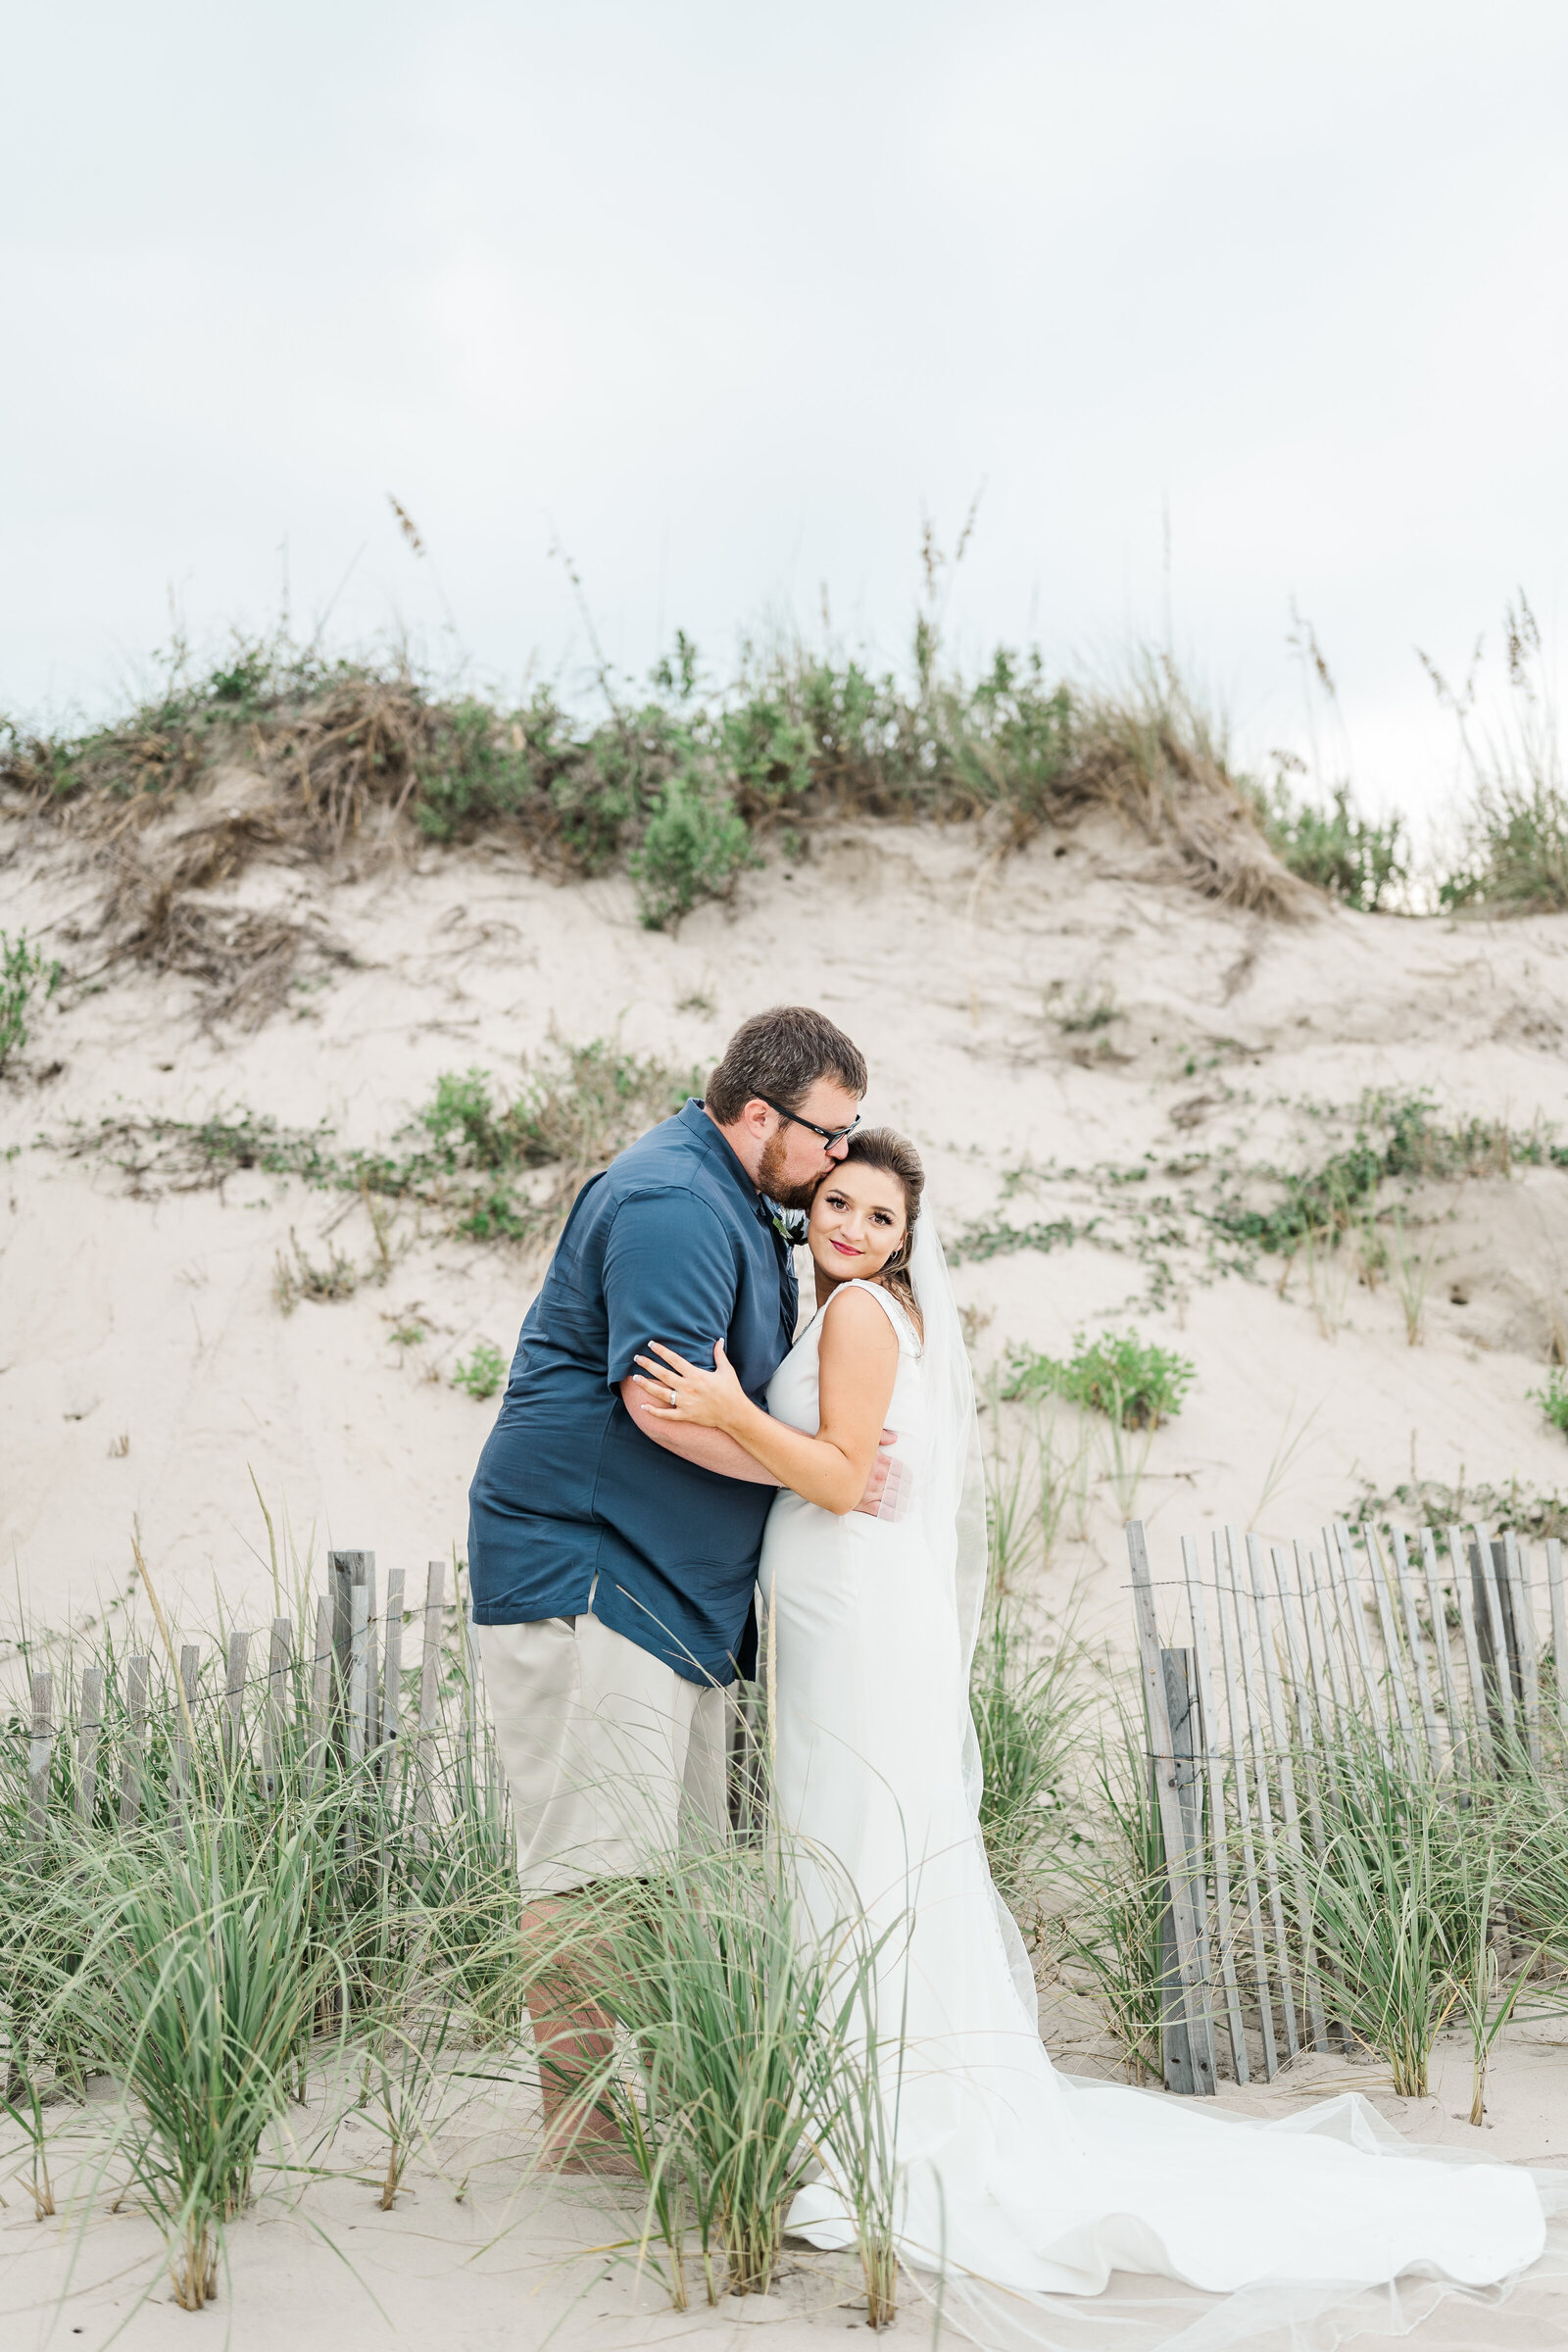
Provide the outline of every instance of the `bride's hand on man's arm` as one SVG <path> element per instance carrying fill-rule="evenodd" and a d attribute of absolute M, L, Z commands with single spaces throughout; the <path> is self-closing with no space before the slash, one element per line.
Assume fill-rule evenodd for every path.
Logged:
<path fill-rule="evenodd" d="M 748 1424 L 768 1423 L 769 1417 L 747 1396 L 728 1358 L 721 1339 L 714 1343 L 714 1365 L 711 1372 L 693 1364 L 661 1342 L 650 1342 L 651 1355 L 639 1354 L 635 1360 L 641 1369 L 631 1377 L 645 1394 L 642 1408 L 651 1417 L 687 1426 L 716 1429 L 745 1445 Z M 906 1466 L 891 1456 L 889 1449 L 898 1444 L 898 1432 L 884 1427 L 863 1494 L 853 1507 L 856 1513 L 896 1522 L 906 1517 L 913 1489 Z"/>
<path fill-rule="evenodd" d="M 720 1430 L 739 1439 L 748 1416 L 759 1412 L 743 1391 L 721 1340 L 714 1343 L 714 1368 L 709 1372 L 693 1364 L 661 1342 L 650 1342 L 651 1355 L 639 1354 L 635 1360 L 640 1369 L 633 1377 L 649 1395 L 645 1409 L 658 1418 Z"/>

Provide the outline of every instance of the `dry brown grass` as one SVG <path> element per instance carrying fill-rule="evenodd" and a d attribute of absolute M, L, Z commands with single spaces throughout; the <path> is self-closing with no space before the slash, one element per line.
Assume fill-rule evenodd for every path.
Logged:
<path fill-rule="evenodd" d="M 400 854 L 412 840 L 403 818 L 423 759 L 434 755 L 439 719 L 411 676 L 357 674 L 341 678 L 305 701 L 240 716 L 208 707 L 172 723 L 110 730 L 86 742 L 62 790 L 57 747 L 39 743 L 15 745 L 0 766 L 10 813 L 45 822 L 81 846 L 84 859 L 105 875 L 95 935 L 105 966 L 128 960 L 195 980 L 202 1018 L 255 1027 L 279 1006 L 303 971 L 352 960 L 321 923 L 233 904 L 224 897 L 256 861 L 330 868 L 346 877 Z"/>
<path fill-rule="evenodd" d="M 1286 870 L 1260 831 L 1250 782 L 1232 772 L 1223 739 L 1167 662 L 1146 659 L 1114 690 L 1049 687 L 1039 665 L 1003 654 L 974 687 L 925 670 L 915 693 L 857 669 L 784 656 L 704 710 L 673 693 L 585 728 L 542 694 L 511 712 L 472 698 L 441 698 L 405 667 L 317 663 L 287 649 L 252 648 L 202 682 L 179 682 L 126 723 L 73 740 L 0 738 L 0 812 L 66 836 L 104 878 L 95 930 L 105 965 L 128 960 L 194 979 L 205 1018 L 258 1022 L 282 1002 L 303 961 L 344 959 L 322 926 L 235 903 L 235 887 L 258 860 L 352 877 L 428 842 L 503 836 L 539 866 L 566 878 L 629 858 L 652 922 L 729 887 L 756 854 L 747 844 L 785 825 L 800 835 L 835 818 L 983 819 L 1009 851 L 1102 811 L 1154 846 L 1163 870 L 1213 899 L 1274 916 L 1300 916 L 1322 899 Z"/>
<path fill-rule="evenodd" d="M 184 887 L 212 886 L 239 870 L 258 850 L 286 849 L 317 859 L 342 855 L 382 810 L 394 822 L 415 790 L 420 759 L 439 755 L 442 712 L 411 675 L 352 670 L 258 708 L 229 710 L 192 695 L 190 712 L 166 724 L 106 730 L 72 748 L 36 740 L 17 744 L 0 762 L 0 780 L 13 800 L 48 816 L 61 830 L 94 842 L 121 843 L 162 823 L 196 789 L 211 794 L 210 806 L 177 824 Z"/>
<path fill-rule="evenodd" d="M 1069 822 L 1092 809 L 1105 810 L 1164 852 L 1174 871 L 1207 898 L 1273 916 L 1298 918 L 1323 904 L 1321 895 L 1288 872 L 1259 830 L 1246 788 L 1232 775 L 1223 745 L 1173 672 L 1151 662 L 1120 691 L 1096 693 L 1079 707 L 1072 758 L 1057 783 L 1057 821 Z"/>

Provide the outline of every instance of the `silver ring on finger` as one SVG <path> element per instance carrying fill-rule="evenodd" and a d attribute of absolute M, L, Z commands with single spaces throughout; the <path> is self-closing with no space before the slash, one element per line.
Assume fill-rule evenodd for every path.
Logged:
<path fill-rule="evenodd" d="M 678 1404 L 678 1392 L 672 1387 L 667 1393 L 668 1405 L 673 1408 Z"/>

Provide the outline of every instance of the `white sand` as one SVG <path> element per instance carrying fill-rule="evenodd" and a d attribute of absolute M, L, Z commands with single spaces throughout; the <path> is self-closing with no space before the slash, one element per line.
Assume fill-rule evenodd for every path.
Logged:
<path fill-rule="evenodd" d="M 378 2210 L 385 2146 L 368 2118 L 350 2122 L 327 2150 L 317 2149 L 309 2117 L 299 2118 L 284 2159 L 320 2165 L 323 2177 L 308 2184 L 263 2166 L 257 2203 L 227 2233 L 228 2272 L 218 2302 L 197 2318 L 172 2303 L 157 2227 L 136 2212 L 115 2213 L 101 2165 L 110 2108 L 105 2100 L 66 2123 L 55 2150 L 58 2218 L 38 2223 L 13 2160 L 0 2160 L 0 2341 L 12 2352 L 68 2344 L 170 2352 L 220 2340 L 237 2352 L 373 2352 L 396 2340 L 465 2352 L 555 2346 L 562 2352 L 619 2352 L 682 2340 L 718 2352 L 761 2340 L 784 2352 L 812 2352 L 824 2335 L 864 2328 L 856 2263 L 789 2246 L 770 2296 L 706 2306 L 699 2274 L 689 2279 L 694 2308 L 675 2314 L 656 2278 L 636 2272 L 637 2194 L 618 2185 L 529 2181 L 523 2174 L 532 2138 L 528 2101 L 474 2095 L 412 2167 L 393 2213 Z M 1357 2088 L 1407 2136 L 1494 2159 L 1558 2166 L 1568 2157 L 1568 2046 L 1538 2029 L 1512 2031 L 1493 2063 L 1487 2127 L 1469 2127 L 1470 2052 L 1455 2039 L 1439 2044 L 1429 2100 L 1395 2100 L 1375 2066 L 1312 2058 L 1266 2089 L 1225 2091 L 1220 2104 L 1252 2115 L 1287 2115 L 1310 2098 Z M 1465 2343 L 1516 2352 L 1568 2341 L 1568 2280 L 1530 2289 L 1530 2310 L 1476 2311 Z M 898 2341 L 932 2342 L 931 2313 L 906 2286 Z M 1436 2333 L 1447 2344 L 1452 2306 L 1398 2341 L 1416 2351 Z M 1376 2333 L 1355 2339 L 1369 2349 L 1395 2340 Z"/>
<path fill-rule="evenodd" d="M 1431 1087 L 1446 1109 L 1568 1127 L 1568 919 L 1481 926 L 1327 913 L 1302 927 L 1262 924 L 1119 871 L 1115 839 L 982 859 L 972 833 L 882 829 L 818 844 L 811 861 L 747 877 L 734 908 L 702 908 L 674 939 L 639 929 L 623 883 L 558 889 L 502 858 L 428 855 L 420 869 L 332 893 L 297 874 L 255 873 L 246 896 L 317 905 L 362 961 L 249 1038 L 203 1035 L 183 983 L 122 973 L 69 1011 L 44 1014 L 27 1060 L 58 1077 L 0 1081 L 5 1217 L 0 1226 L 0 1541 L 29 1603 L 56 1618 L 123 1589 L 133 1522 L 154 1566 L 202 1615 L 215 1579 L 231 1604 L 261 1607 L 265 1544 L 249 1472 L 303 1545 L 363 1544 L 413 1570 L 466 1541 L 466 1486 L 492 1411 L 448 1386 L 453 1364 L 482 1336 L 509 1354 L 536 1276 L 511 1251 L 420 1236 L 413 1213 L 396 1220 L 394 1275 L 342 1302 L 277 1312 L 271 1274 L 291 1233 L 319 1260 L 330 1239 L 364 1269 L 374 1242 L 359 1202 L 251 1172 L 214 1191 L 136 1199 L 115 1168 L 34 1146 L 34 1137 L 133 1109 L 189 1118 L 245 1106 L 298 1128 L 327 1118 L 345 1141 L 384 1144 L 429 1096 L 437 1072 L 483 1065 L 506 1086 L 555 1028 L 571 1040 L 609 1033 L 680 1065 L 710 1063 L 737 1016 L 780 998 L 817 1002 L 856 1034 L 875 1071 L 867 1114 L 907 1127 L 930 1156 L 934 1206 L 949 1228 L 997 1209 L 1003 1171 L 1021 1162 L 1153 1161 L 1147 1187 L 1020 1191 L 1003 1208 L 1010 1222 L 1098 1213 L 1126 1223 L 1148 1195 L 1182 1192 L 1161 1167 L 1195 1151 L 1315 1159 L 1327 1146 L 1293 1102 L 1353 1102 L 1364 1087 Z M 1098 1242 L 963 1266 L 959 1294 L 983 1315 L 982 1364 L 1014 1340 L 1054 1350 L 1105 1314 L 1190 1353 L 1199 1375 L 1180 1418 L 1155 1435 L 1134 1501 L 1158 1548 L 1231 1517 L 1288 1537 L 1349 1505 L 1363 1474 L 1382 1491 L 1408 1477 L 1568 1486 L 1568 1446 L 1533 1406 L 1554 1319 L 1568 1331 L 1568 1174 L 1547 1168 L 1422 1190 L 1436 1261 L 1422 1346 L 1409 1348 L 1393 1285 L 1367 1292 L 1341 1251 L 1318 1281 L 1327 1338 L 1299 1265 L 1282 1302 L 1273 1258 L 1256 1281 L 1204 1279 L 1202 1241 L 1175 1252 L 1172 1311 L 1145 1312 L 1146 1267 Z M 1052 1585 L 1086 1579 L 1120 1638 L 1122 1483 L 1101 1428 L 1092 1439 L 1088 1543 L 1061 1544 Z M 91 898 L 84 881 L 18 860 L 0 875 L 0 923 L 36 929 Z M 1124 1015 L 1097 1032 L 1063 1031 L 1059 1014 L 1108 991 Z M 389 1334 L 412 1316 L 433 1335 L 425 1348 L 403 1351 Z"/>
<path fill-rule="evenodd" d="M 214 1584 L 238 1613 L 270 1609 L 265 1539 L 249 1474 L 318 1568 L 325 1544 L 365 1545 L 413 1573 L 466 1539 L 465 1488 L 491 1413 L 448 1385 L 453 1362 L 482 1336 L 509 1353 L 534 1278 L 511 1251 L 449 1242 L 399 1216 L 392 1278 L 342 1302 L 278 1313 L 271 1274 L 292 1231 L 319 1258 L 329 1236 L 365 1269 L 374 1247 L 360 1203 L 249 1173 L 213 1192 L 136 1196 L 123 1174 L 33 1142 L 129 1110 L 191 1118 L 241 1106 L 365 1144 L 389 1141 L 447 1070 L 482 1065 L 506 1085 L 554 1029 L 708 1064 L 740 1014 L 783 998 L 816 1002 L 857 1036 L 876 1073 L 867 1114 L 907 1127 L 930 1156 L 934 1206 L 949 1227 L 997 1211 L 1003 1171 L 1028 1158 L 1087 1165 L 1212 1151 L 1314 1158 L 1326 1147 L 1292 1104 L 1427 1085 L 1446 1110 L 1568 1126 L 1568 919 L 1492 926 L 1324 915 L 1301 927 L 1264 925 L 1150 879 L 1123 840 L 1098 833 L 1001 861 L 971 833 L 880 829 L 819 841 L 809 861 L 747 877 L 733 908 L 703 908 L 672 939 L 640 931 L 622 882 L 558 889 L 504 857 L 428 855 L 414 868 L 331 892 L 310 875 L 258 871 L 243 886 L 247 903 L 316 906 L 361 961 L 249 1038 L 205 1036 L 183 983 L 128 974 L 40 1021 L 24 1065 L 0 1084 L 0 1539 L 25 1606 L 52 1620 L 105 1606 L 126 1586 L 132 1527 L 189 1624 L 210 1617 Z M 1436 1261 L 1422 1346 L 1409 1348 L 1394 1288 L 1364 1289 L 1337 1262 L 1318 1283 L 1205 1279 L 1200 1228 L 1173 1251 L 1170 1312 L 1147 1309 L 1148 1269 L 1125 1250 L 1132 1204 L 1182 1183 L 1019 1190 L 1006 1217 L 1106 1216 L 1100 1239 L 961 1268 L 983 1364 L 1014 1341 L 1054 1350 L 1107 1314 L 1192 1355 L 1199 1375 L 1181 1416 L 1152 1439 L 1135 1494 L 1097 1434 L 1086 1456 L 1087 1501 L 1036 1597 L 1054 1609 L 1079 1586 L 1092 1629 L 1125 1642 L 1123 1505 L 1148 1518 L 1155 1553 L 1232 1517 L 1286 1538 L 1408 1476 L 1568 1485 L 1568 1446 L 1526 1399 L 1567 1310 L 1568 1174 L 1550 1168 L 1421 1191 Z M 810 2268 L 785 2280 L 777 2311 L 633 2319 L 627 2276 L 582 2292 L 593 2267 L 540 2276 L 555 2237 L 612 2236 L 590 2190 L 510 2222 L 514 2136 L 459 2204 L 426 2166 L 393 2217 L 352 2180 L 311 2192 L 332 2246 L 270 2200 L 230 2235 L 236 2294 L 205 2322 L 151 2303 L 119 2339 L 129 2345 L 223 2339 L 264 2352 L 379 2344 L 393 2331 L 455 2346 L 543 2345 L 612 2346 L 696 2333 L 716 2345 L 764 2318 L 781 2347 L 854 2319 Z M 145 2220 L 95 2220 L 74 2254 L 7 2182 L 0 2230 L 3 2342 L 105 2341 L 145 2276 L 154 2238 Z M 1554 2164 L 1568 2154 L 1568 2054 L 1529 2027 L 1512 2030 L 1497 2065 L 1488 2131 L 1468 2128 L 1468 2056 L 1446 2048 L 1435 2098 L 1413 2109 L 1373 2095 L 1411 2134 Z M 26 849 L 0 870 L 0 924 L 40 933 L 92 902 L 91 881 Z M 1120 1017 L 1096 1031 L 1061 1026 L 1106 991 Z M 432 1338 L 403 1350 L 389 1334 L 413 1317 Z M 1313 2060 L 1306 2074 L 1341 2087 L 1345 2066 Z M 789 2308 L 816 2297 L 830 2307 L 810 2324 Z M 87 944 L 59 950 L 77 970 L 93 961 Z M 50 2316 L 68 2272 L 80 2296 Z M 1535 2342 L 1502 2320 L 1490 2341 Z"/>

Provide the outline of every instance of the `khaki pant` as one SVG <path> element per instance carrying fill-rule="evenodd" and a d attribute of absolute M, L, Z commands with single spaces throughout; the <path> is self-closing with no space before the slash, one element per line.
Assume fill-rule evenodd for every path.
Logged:
<path fill-rule="evenodd" d="M 726 1820 L 727 1695 L 718 1688 L 694 1684 L 592 1616 L 475 1627 L 499 1751 L 511 1786 L 523 1896 L 564 1892 L 604 1877 L 636 1877 L 654 1870 L 695 1832 L 723 1830 Z"/>

